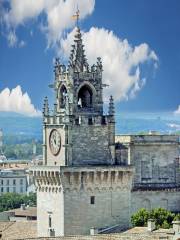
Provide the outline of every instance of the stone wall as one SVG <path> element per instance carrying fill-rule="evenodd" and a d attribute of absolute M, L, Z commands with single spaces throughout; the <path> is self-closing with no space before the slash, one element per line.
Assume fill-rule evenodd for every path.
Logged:
<path fill-rule="evenodd" d="M 38 236 L 49 236 L 53 234 L 56 236 L 80 234 L 89 234 L 91 227 L 102 228 L 118 224 L 123 229 L 129 227 L 131 197 L 132 179 L 133 169 L 130 167 L 122 167 L 118 166 L 110 167 L 73 167 L 57 167 L 44 166 L 32 169 L 36 181 L 37 191 L 37 212 Z M 51 218 L 51 225 L 49 222 L 49 218 Z"/>
<path fill-rule="evenodd" d="M 64 188 L 64 231 L 65 235 L 84 234 L 89 234 L 91 227 L 101 228 L 118 224 L 120 225 L 122 229 L 129 227 L 131 197 L 132 169 L 130 168 L 123 168 L 119 167 L 115 168 L 104 168 L 98 167 L 100 168 L 76 169 L 75 168 L 74 172 L 68 172 L 64 173 L 63 182 Z"/>
<path fill-rule="evenodd" d="M 44 237 L 52 236 L 56 234 L 59 236 L 64 235 L 64 195 L 60 175 L 60 167 L 46 166 L 41 166 L 37 167 L 31 167 L 31 174 L 33 174 L 35 178 L 35 182 L 37 189 L 37 232 L 39 237 L 43 236 Z"/>
<path fill-rule="evenodd" d="M 172 135 L 131 135 L 125 136 L 116 136 L 116 142 L 120 143 L 126 147 L 128 156 L 127 163 L 135 166 L 134 185 L 136 187 L 149 187 L 154 188 L 159 187 L 163 188 L 176 187 L 180 183 L 179 162 L 179 137 Z M 123 150 L 117 150 L 122 151 Z"/>
<path fill-rule="evenodd" d="M 52 192 L 51 190 L 47 189 L 47 191 L 45 190 L 46 191 L 39 190 L 37 194 L 37 228 L 38 236 L 53 236 L 55 233 L 57 237 L 58 236 L 64 235 L 64 199 L 63 192 L 58 190 L 56 193 L 56 191 Z M 49 218 L 51 218 L 51 227 L 49 222 Z"/>
<path fill-rule="evenodd" d="M 172 185 L 176 184 L 176 158 L 177 158 L 179 154 L 178 149 L 176 145 L 170 144 L 168 145 L 164 144 L 148 145 L 144 144 L 142 145 L 135 145 L 130 147 L 131 161 L 133 165 L 134 165 L 136 169 L 136 173 L 134 179 L 134 181 L 135 185 L 139 183 L 150 184 L 148 183 L 157 184 L 172 184 Z"/>
<path fill-rule="evenodd" d="M 161 207 L 174 212 L 179 212 L 180 210 L 180 191 L 175 190 L 170 190 L 166 189 L 168 190 L 156 191 L 134 191 L 132 192 L 131 201 L 131 213 L 137 212 L 139 208 L 145 208 L 149 210 L 155 208 Z"/>
<path fill-rule="evenodd" d="M 88 123 L 90 117 L 86 116 L 80 116 L 81 119 L 79 125 L 74 125 L 70 131 L 70 137 L 69 142 L 72 146 L 72 165 L 108 165 L 113 163 L 114 157 L 114 152 L 113 150 L 115 141 L 114 138 L 114 123 L 110 122 L 110 119 L 106 116 L 99 116 L 91 117 L 91 124 Z"/>
<path fill-rule="evenodd" d="M 110 164 L 111 158 L 111 156 L 109 146 L 108 131 L 108 127 L 105 125 L 98 126 L 90 125 L 86 125 L 82 126 L 78 126 L 72 129 L 72 139 L 73 147 L 72 151 L 73 159 L 73 165 L 85 165 L 92 164 L 97 165 Z"/>

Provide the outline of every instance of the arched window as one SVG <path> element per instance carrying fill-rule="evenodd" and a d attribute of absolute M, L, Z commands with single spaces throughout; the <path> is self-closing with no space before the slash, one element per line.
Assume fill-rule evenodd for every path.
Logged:
<path fill-rule="evenodd" d="M 141 206 L 143 207 L 141 208 L 144 208 L 148 210 L 151 210 L 151 203 L 149 199 L 144 199 L 142 202 Z"/>
<path fill-rule="evenodd" d="M 63 108 L 65 107 L 66 99 L 67 90 L 65 86 L 63 84 L 62 87 L 60 89 L 60 107 Z"/>
<path fill-rule="evenodd" d="M 84 85 L 84 87 L 83 85 L 79 91 L 78 96 L 78 105 L 83 108 L 87 108 L 92 107 L 92 101 L 93 95 L 92 90 L 88 85 Z"/>

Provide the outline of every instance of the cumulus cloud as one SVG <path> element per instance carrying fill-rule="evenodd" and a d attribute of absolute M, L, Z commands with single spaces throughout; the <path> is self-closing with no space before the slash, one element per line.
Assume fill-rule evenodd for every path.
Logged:
<path fill-rule="evenodd" d="M 13 112 L 19 113 L 22 114 L 33 117 L 40 116 L 41 114 L 42 113 L 38 110 L 36 110 L 34 106 L 31 102 L 31 100 L 27 93 L 23 93 L 20 86 L 17 86 L 17 87 L 11 90 L 8 88 L 6 88 L 0 92 L 0 111 Z"/>
<path fill-rule="evenodd" d="M 8 35 L 7 33 L 7 38 L 9 47 L 15 47 L 17 45 L 18 39 L 14 31 L 9 31 Z"/>
<path fill-rule="evenodd" d="M 132 46 L 127 39 L 120 39 L 111 31 L 101 28 L 92 27 L 89 31 L 83 33 L 83 39 L 88 60 L 90 64 L 95 63 L 97 57 L 101 56 L 104 70 L 103 75 L 103 81 L 110 86 L 105 89 L 105 98 L 112 93 L 117 101 L 118 101 L 135 97 L 145 84 L 147 80 L 147 75 L 144 75 L 143 66 L 151 63 L 156 70 L 158 63 L 158 58 L 155 52 L 151 49 L 147 43 L 143 43 L 136 46 Z M 27 43 L 19 40 L 16 35 L 16 30 L 18 26 L 26 24 L 26 21 L 40 19 L 41 21 L 41 29 L 47 37 L 48 47 L 59 47 L 58 51 L 64 55 L 61 57 L 68 57 L 70 52 L 70 47 L 73 42 L 74 35 L 73 31 L 67 34 L 66 30 L 71 29 L 75 23 L 71 17 L 76 12 L 77 4 L 80 11 L 80 20 L 82 20 L 93 12 L 95 5 L 95 0 L 30 0 L 9 0 L 9 9 L 3 9 L 2 14 L 3 18 L 3 22 L 10 34 L 9 39 L 12 45 L 22 47 Z M 33 32 L 30 32 L 32 37 Z"/>
<path fill-rule="evenodd" d="M 174 113 L 177 115 L 180 115 L 180 104 L 177 109 Z"/>
<path fill-rule="evenodd" d="M 37 0 L 9 0 L 9 9 L 3 9 L 2 13 L 3 17 L 3 21 L 8 29 L 16 29 L 19 25 L 23 25 L 29 20 L 33 20 L 37 18 L 42 14 L 45 20 L 44 21 L 41 28 L 46 34 L 48 40 L 48 44 L 51 45 L 57 43 L 63 34 L 65 29 L 71 28 L 76 23 L 72 19 L 72 15 L 76 12 L 77 4 L 80 11 L 80 19 L 83 19 L 94 11 L 95 0 Z"/>
<path fill-rule="evenodd" d="M 145 43 L 133 47 L 128 41 L 127 39 L 123 40 L 117 37 L 114 33 L 103 28 L 98 28 L 92 27 L 88 32 L 83 32 L 83 40 L 85 47 L 87 57 L 91 65 L 96 62 L 96 58 L 100 56 L 102 60 L 104 72 L 103 73 L 103 81 L 110 86 L 105 89 L 105 98 L 111 94 L 114 96 L 115 100 L 120 101 L 120 100 L 135 97 L 138 91 L 143 87 L 146 82 L 145 76 L 142 76 L 142 68 L 144 64 L 151 62 L 154 66 L 156 68 L 158 60 L 156 53 Z M 67 58 L 70 52 L 71 46 L 74 36 L 74 30 L 66 38 L 61 40 L 61 45 L 60 54 L 63 54 Z"/>

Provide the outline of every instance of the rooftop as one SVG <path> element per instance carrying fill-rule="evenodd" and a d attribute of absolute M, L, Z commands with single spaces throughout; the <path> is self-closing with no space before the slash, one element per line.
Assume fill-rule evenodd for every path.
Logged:
<path fill-rule="evenodd" d="M 6 211 L 7 212 L 14 213 L 15 216 L 20 216 L 25 217 L 29 216 L 27 217 L 37 217 L 37 208 L 35 207 L 26 207 L 24 208 L 19 208 Z"/>
<path fill-rule="evenodd" d="M 128 231 L 121 233 L 102 234 L 91 236 L 90 235 L 84 236 L 77 236 L 79 235 L 73 236 L 60 237 L 50 238 L 52 237 L 46 238 L 41 238 L 37 237 L 36 225 L 36 221 L 26 221 L 22 222 L 0 222 L 0 235 L 1 233 L 0 239 L 13 240 L 17 240 L 17 239 L 21 240 L 25 239 L 32 240 L 82 240 L 150 240 L 167 239 L 171 240 L 173 236 L 173 232 L 174 233 L 172 229 L 160 229 L 152 232 L 148 232 L 147 227 L 136 227 L 128 230 Z"/>
<path fill-rule="evenodd" d="M 20 222 L 0 222 L 0 239 L 7 240 L 24 239 L 28 239 L 32 238 L 36 239 L 37 234 L 36 233 L 36 227 L 37 229 L 36 221 L 22 221 Z"/>

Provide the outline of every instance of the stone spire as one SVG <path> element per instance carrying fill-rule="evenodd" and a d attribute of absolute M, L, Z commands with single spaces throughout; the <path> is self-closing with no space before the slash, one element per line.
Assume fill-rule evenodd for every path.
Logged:
<path fill-rule="evenodd" d="M 45 96 L 43 110 L 43 114 L 44 116 L 48 116 L 49 114 L 49 109 L 48 98 L 46 97 Z"/>
<path fill-rule="evenodd" d="M 109 113 L 108 111 L 109 115 L 114 116 L 115 113 L 114 102 L 112 95 L 111 94 L 109 101 Z"/>
<path fill-rule="evenodd" d="M 61 64 L 59 58 L 56 58 L 55 61 L 54 70 L 55 76 L 55 80 L 58 80 L 59 79 L 59 75 L 64 73 L 66 70 L 66 66 L 63 64 Z"/>
<path fill-rule="evenodd" d="M 79 72 L 88 71 L 88 65 L 86 57 L 84 52 L 85 52 L 83 43 L 82 42 L 82 35 L 80 30 L 79 27 L 77 27 L 74 42 L 76 44 L 72 45 L 72 48 L 69 60 L 69 66 L 72 67 L 75 72 Z"/>

